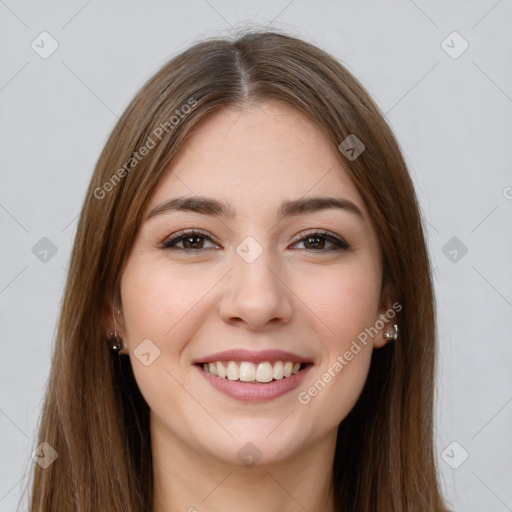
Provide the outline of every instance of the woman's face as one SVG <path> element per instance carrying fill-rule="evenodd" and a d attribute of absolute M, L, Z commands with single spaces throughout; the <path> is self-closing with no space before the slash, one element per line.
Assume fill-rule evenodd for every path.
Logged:
<path fill-rule="evenodd" d="M 391 324 L 373 334 L 388 306 L 381 301 L 382 262 L 378 241 L 362 199 L 343 167 L 342 158 L 316 126 L 299 112 L 280 102 L 269 101 L 247 108 L 227 107 L 201 122 L 163 176 L 149 202 L 135 242 L 121 276 L 121 329 L 137 383 L 151 410 L 152 433 L 166 438 L 203 457 L 238 465 L 250 459 L 263 464 L 280 461 L 329 438 L 335 439 L 336 429 L 357 401 L 367 377 L 372 350 L 384 343 L 383 333 Z M 172 206 L 175 199 L 182 199 L 180 210 Z M 339 201 L 325 204 L 327 198 Z"/>

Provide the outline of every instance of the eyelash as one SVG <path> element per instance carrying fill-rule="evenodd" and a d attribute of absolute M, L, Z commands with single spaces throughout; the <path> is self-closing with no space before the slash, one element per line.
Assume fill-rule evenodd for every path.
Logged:
<path fill-rule="evenodd" d="M 293 245 L 304 241 L 309 238 L 322 238 L 333 244 L 333 247 L 326 249 L 302 249 L 311 252 L 334 252 L 346 250 L 350 249 L 350 245 L 340 238 L 325 231 L 318 230 L 310 232 L 305 232 L 300 234 L 301 238 L 294 243 Z M 166 240 L 162 243 L 162 248 L 167 249 L 175 249 L 187 252 L 191 252 L 200 253 L 212 248 L 191 249 L 175 247 L 176 244 L 188 238 L 196 236 L 205 238 L 215 243 L 207 234 L 198 230 L 187 230 L 179 232 Z"/>

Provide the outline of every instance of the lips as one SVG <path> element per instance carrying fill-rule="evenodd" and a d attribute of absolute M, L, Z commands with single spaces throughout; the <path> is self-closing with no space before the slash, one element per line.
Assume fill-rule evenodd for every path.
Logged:
<path fill-rule="evenodd" d="M 244 349 L 235 349 L 216 353 L 194 361 L 194 365 L 199 369 L 201 375 L 215 388 L 222 393 L 238 400 L 250 402 L 262 402 L 274 399 L 288 392 L 297 387 L 313 365 L 310 359 L 293 353 L 277 350 L 270 350 L 255 352 L 248 351 Z"/>
<path fill-rule="evenodd" d="M 303 369 L 287 378 L 283 378 L 279 380 L 272 380 L 266 383 L 252 382 L 244 382 L 237 380 L 230 380 L 226 378 L 221 378 L 204 371 L 201 365 L 195 365 L 200 375 L 215 389 L 221 393 L 235 400 L 244 402 L 257 403 L 267 402 L 278 398 L 290 392 L 298 387 L 313 367 L 313 364 L 306 364 Z"/>
<path fill-rule="evenodd" d="M 200 364 L 220 361 L 225 362 L 233 361 L 239 363 L 244 361 L 256 364 L 262 363 L 267 361 L 271 362 L 280 361 L 290 361 L 294 363 L 312 363 L 311 359 L 289 352 L 278 350 L 250 351 L 243 349 L 234 349 L 215 353 L 193 361 L 193 364 Z"/>

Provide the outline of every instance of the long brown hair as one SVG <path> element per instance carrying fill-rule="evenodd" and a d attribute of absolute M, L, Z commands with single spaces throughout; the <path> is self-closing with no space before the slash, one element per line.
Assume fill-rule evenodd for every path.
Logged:
<path fill-rule="evenodd" d="M 127 356 L 112 356 L 106 343 L 104 319 L 113 298 L 119 299 L 118 278 L 134 241 L 145 206 L 161 175 L 200 119 L 228 105 L 250 104 L 277 98 L 299 110 L 320 128 L 335 148 L 352 133 L 365 144 L 365 151 L 353 161 L 338 153 L 365 202 L 379 238 L 384 264 L 383 283 L 391 283 L 395 300 L 401 304 L 399 341 L 373 352 L 368 379 L 357 404 L 339 426 L 333 473 L 335 509 L 363 512 L 437 512 L 445 510 L 440 490 L 433 451 L 433 391 L 436 335 L 433 292 L 429 262 L 418 204 L 412 183 L 395 137 L 380 111 L 359 82 L 339 62 L 310 43 L 278 32 L 249 31 L 232 39 L 217 38 L 199 42 L 167 63 L 137 94 L 116 125 L 98 161 L 85 198 L 75 239 L 37 443 L 47 442 L 58 452 L 58 459 L 46 469 L 34 465 L 31 499 L 31 512 L 150 511 L 153 505 L 153 480 L 148 406 L 138 390 Z"/>

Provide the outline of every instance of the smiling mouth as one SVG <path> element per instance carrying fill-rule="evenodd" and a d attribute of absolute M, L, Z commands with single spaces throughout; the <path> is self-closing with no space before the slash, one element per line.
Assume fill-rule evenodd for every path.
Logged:
<path fill-rule="evenodd" d="M 218 378 L 227 380 L 262 384 L 289 378 L 303 370 L 313 363 L 304 363 L 289 361 L 268 361 L 257 363 L 246 361 L 218 361 L 212 362 L 197 363 L 197 366 L 201 367 L 204 372 Z"/>

